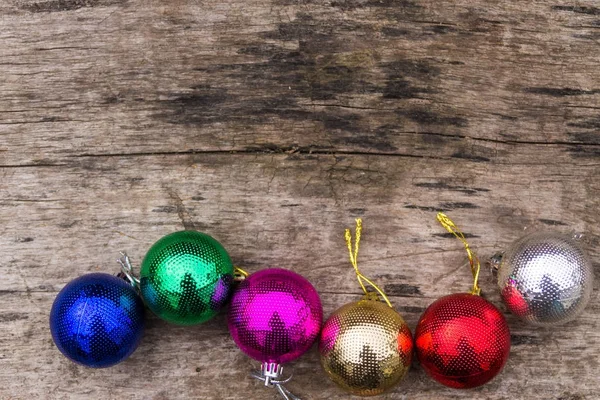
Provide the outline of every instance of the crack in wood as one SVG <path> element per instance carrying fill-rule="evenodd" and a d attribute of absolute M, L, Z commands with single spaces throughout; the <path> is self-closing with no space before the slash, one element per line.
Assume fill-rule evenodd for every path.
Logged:
<path fill-rule="evenodd" d="M 569 11 L 575 13 L 590 15 L 596 16 L 600 16 L 600 8 L 595 7 L 581 6 L 564 6 L 554 5 L 556 6 L 551 6 L 552 10 L 559 11 Z"/>
<path fill-rule="evenodd" d="M 125 3 L 129 0 L 48 0 L 50 1 L 33 2 L 35 3 L 21 5 L 21 9 L 36 13 L 74 11 L 83 8 L 89 8 L 101 6 L 105 6 L 120 5 Z"/>

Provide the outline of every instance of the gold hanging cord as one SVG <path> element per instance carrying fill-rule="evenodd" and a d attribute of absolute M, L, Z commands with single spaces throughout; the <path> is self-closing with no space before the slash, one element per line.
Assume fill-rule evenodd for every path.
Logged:
<path fill-rule="evenodd" d="M 345 238 L 349 253 L 350 261 L 355 271 L 359 283 L 365 295 L 369 295 L 369 292 L 364 285 L 363 280 L 369 284 L 373 288 L 381 295 L 389 307 L 393 308 L 386 294 L 373 282 L 361 273 L 358 268 L 357 260 L 362 229 L 362 219 L 358 218 L 356 220 L 355 237 L 354 250 L 352 244 L 352 237 L 350 229 L 345 229 Z"/>
<path fill-rule="evenodd" d="M 460 230 L 448 216 L 441 212 L 437 213 L 437 220 L 447 231 L 451 233 L 462 242 L 466 250 L 469 261 L 474 282 L 473 283 L 473 287 L 470 293 L 474 295 L 480 295 L 481 289 L 478 284 L 479 275 L 480 271 L 480 264 L 479 260 L 477 256 L 471 249 L 464 235 Z"/>
<path fill-rule="evenodd" d="M 236 266 L 234 266 L 234 280 L 239 282 L 243 280 L 249 276 L 249 273 L 248 273 L 244 270 Z"/>

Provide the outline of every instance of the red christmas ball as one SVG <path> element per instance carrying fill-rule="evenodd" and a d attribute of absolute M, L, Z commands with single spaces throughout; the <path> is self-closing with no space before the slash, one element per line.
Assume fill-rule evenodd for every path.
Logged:
<path fill-rule="evenodd" d="M 418 359 L 425 370 L 432 378 L 447 386 L 455 388 L 473 388 L 484 384 L 496 376 L 503 368 L 508 358 L 510 349 L 510 332 L 504 316 L 494 305 L 479 296 L 465 293 L 457 293 L 440 298 L 428 307 L 418 323 L 415 334 L 415 342 Z"/>

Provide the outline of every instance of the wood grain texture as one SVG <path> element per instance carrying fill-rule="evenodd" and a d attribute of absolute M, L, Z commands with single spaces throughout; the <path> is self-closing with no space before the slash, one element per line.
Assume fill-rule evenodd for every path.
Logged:
<path fill-rule="evenodd" d="M 188 328 L 171 326 L 151 316 L 143 343 L 130 359 L 112 369 L 94 370 L 76 366 L 61 356 L 49 337 L 48 313 L 56 293 L 72 278 L 91 271 L 116 272 L 118 250 L 127 250 L 137 265 L 151 244 L 166 233 L 186 228 L 206 231 L 223 243 L 236 263 L 250 271 L 268 267 L 288 267 L 308 277 L 322 296 L 326 315 L 360 295 L 343 243 L 343 230 L 361 215 L 365 226 L 360 261 L 364 272 L 382 285 L 413 330 L 425 307 L 441 295 L 469 289 L 470 279 L 463 248 L 435 222 L 435 211 L 444 210 L 462 227 L 483 260 L 530 230 L 545 229 L 586 232 L 584 244 L 600 277 L 600 9 L 595 1 L 421 0 L 229 0 L 218 2 L 183 0 L 7 0 L 0 3 L 0 337 L 0 399 L 277 399 L 274 394 L 246 376 L 256 364 L 234 347 L 222 315 L 204 325 Z M 511 399 L 594 400 L 600 391 L 600 302 L 597 282 L 591 303 L 579 320 L 558 329 L 531 329 L 507 314 L 514 344 L 505 371 L 487 386 L 465 392 L 444 388 L 428 378 L 417 363 L 401 385 L 381 399 Z M 315 349 L 288 367 L 296 374 L 289 387 L 304 399 L 348 399 L 322 374 Z M 503 309 L 490 275 L 484 270 L 482 285 L 485 296 Z"/>

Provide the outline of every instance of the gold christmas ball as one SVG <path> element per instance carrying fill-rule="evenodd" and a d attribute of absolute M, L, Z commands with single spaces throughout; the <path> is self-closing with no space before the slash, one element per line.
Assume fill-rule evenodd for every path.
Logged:
<path fill-rule="evenodd" d="M 383 302 L 363 299 L 343 306 L 334 312 L 325 323 L 321 333 L 319 348 L 322 365 L 330 378 L 343 389 L 355 395 L 366 396 L 377 395 L 396 386 L 402 379 L 409 369 L 412 357 L 413 341 L 410 330 L 400 314 Z"/>

